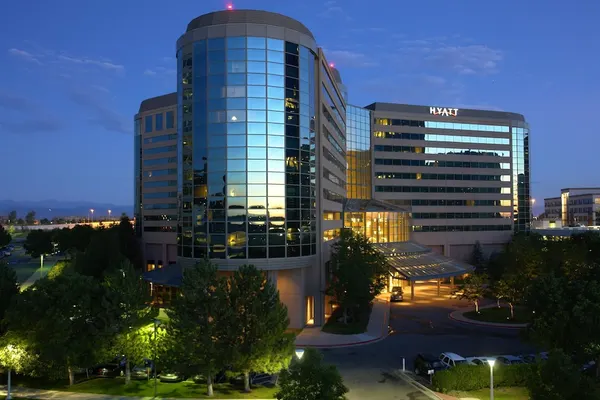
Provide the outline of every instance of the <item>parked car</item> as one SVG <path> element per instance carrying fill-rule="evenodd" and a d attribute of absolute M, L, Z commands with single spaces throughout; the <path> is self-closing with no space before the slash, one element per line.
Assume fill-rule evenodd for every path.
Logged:
<path fill-rule="evenodd" d="M 104 364 L 99 364 L 92 368 L 92 374 L 101 377 L 115 377 L 119 376 L 123 374 L 123 369 L 119 364 L 113 363 L 106 363 Z"/>
<path fill-rule="evenodd" d="M 168 370 L 160 373 L 158 377 L 161 382 L 173 383 L 180 382 L 185 380 L 185 376 L 181 373 L 174 371 L 168 371 Z"/>
<path fill-rule="evenodd" d="M 397 301 L 403 301 L 403 290 L 401 287 L 397 286 L 396 286 L 392 288 L 391 294 L 390 301 L 394 302 Z"/>
<path fill-rule="evenodd" d="M 10 249 L 6 247 L 2 248 L 1 250 L 4 254 L 6 256 L 11 256 L 12 254 Z"/>
<path fill-rule="evenodd" d="M 512 355 L 503 355 L 494 357 L 495 358 L 497 363 L 505 365 L 509 365 L 522 364 L 525 362 L 522 358 Z"/>
<path fill-rule="evenodd" d="M 466 364 L 467 360 L 463 357 L 455 353 L 449 352 L 445 352 L 440 354 L 439 359 L 443 365 L 444 365 L 449 368 L 462 364 Z"/>
<path fill-rule="evenodd" d="M 547 360 L 548 357 L 548 353 L 544 352 L 540 352 L 542 353 L 536 354 L 534 354 L 536 353 L 520 355 L 518 356 L 524 363 L 531 364 L 535 363 L 539 361 Z"/>
<path fill-rule="evenodd" d="M 443 365 L 440 359 L 431 354 L 423 353 L 419 353 L 416 357 L 414 361 L 414 371 L 416 375 L 428 376 L 428 370 L 434 370 L 434 373 L 441 370 L 448 368 Z"/>
<path fill-rule="evenodd" d="M 493 357 L 467 357 L 466 360 L 468 365 L 488 365 L 488 360 L 495 360 L 495 358 Z"/>
<path fill-rule="evenodd" d="M 148 379 L 154 377 L 155 370 L 154 369 L 154 363 L 150 360 L 145 360 L 142 364 L 134 366 L 131 372 L 131 379 L 139 380 L 143 380 Z"/>

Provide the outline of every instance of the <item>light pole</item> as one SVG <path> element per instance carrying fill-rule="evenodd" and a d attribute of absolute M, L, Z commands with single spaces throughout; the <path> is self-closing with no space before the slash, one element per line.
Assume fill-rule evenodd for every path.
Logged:
<path fill-rule="evenodd" d="M 93 224 L 94 209 L 90 209 L 91 215 L 91 221 Z"/>
<path fill-rule="evenodd" d="M 111 216 L 112 210 L 109 209 L 108 212 L 109 222 L 111 220 Z"/>
<path fill-rule="evenodd" d="M 493 379 L 493 369 L 495 362 L 495 360 L 493 359 L 488 359 L 487 361 L 490 367 L 490 400 L 494 400 L 494 396 Z"/>
<path fill-rule="evenodd" d="M 158 397 L 157 396 L 157 343 L 157 329 L 160 324 L 160 322 L 158 319 L 154 319 L 154 355 L 153 359 L 154 373 L 154 398 Z"/>
<path fill-rule="evenodd" d="M 8 368 L 7 388 L 7 393 L 6 400 L 10 400 L 12 399 L 11 392 L 11 368 Z"/>

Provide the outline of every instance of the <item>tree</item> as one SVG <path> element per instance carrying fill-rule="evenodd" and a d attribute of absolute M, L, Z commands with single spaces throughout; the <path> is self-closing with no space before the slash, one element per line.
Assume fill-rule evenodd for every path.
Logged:
<path fill-rule="evenodd" d="M 227 306 L 231 313 L 226 324 L 236 329 L 230 329 L 229 343 L 232 362 L 235 370 L 244 374 L 244 385 L 246 393 L 250 391 L 249 373 L 252 371 L 257 372 L 264 372 L 268 369 L 264 363 L 267 356 L 281 341 L 285 334 L 289 321 L 287 314 L 287 309 L 280 301 L 279 294 L 275 286 L 266 278 L 264 273 L 251 265 L 244 265 L 234 272 L 229 282 L 229 300 Z"/>
<path fill-rule="evenodd" d="M 36 369 L 37 357 L 28 348 L 26 343 L 18 337 L 14 335 L 6 335 L 0 338 L 0 366 L 11 370 L 17 373 L 25 374 Z"/>
<path fill-rule="evenodd" d="M 151 357 L 151 345 L 147 326 L 158 313 L 150 305 L 151 298 L 148 291 L 147 285 L 140 274 L 132 266 L 128 261 L 124 259 L 119 267 L 112 270 L 106 277 L 104 281 L 104 287 L 106 291 L 106 308 L 112 316 L 113 320 L 112 326 L 116 335 L 111 347 L 113 354 L 121 354 L 126 357 L 125 370 L 125 383 L 129 384 L 131 380 L 131 363 L 136 364 Z"/>
<path fill-rule="evenodd" d="M 480 274 L 474 274 L 469 276 L 465 279 L 464 283 L 458 286 L 457 290 L 460 294 L 459 297 L 461 299 L 465 299 L 473 303 L 475 307 L 475 311 L 479 314 L 479 301 L 484 295 L 486 291 L 487 276 Z"/>
<path fill-rule="evenodd" d="M 42 218 L 40 221 L 40 224 L 43 225 L 50 225 L 50 220 L 46 218 Z"/>
<path fill-rule="evenodd" d="M 11 240 L 12 242 L 12 237 L 10 233 L 1 225 L 0 226 L 0 248 L 10 244 Z"/>
<path fill-rule="evenodd" d="M 26 214 L 25 221 L 27 224 L 28 225 L 33 225 L 35 224 L 36 216 L 36 212 L 32 210 L 33 211 L 30 211 Z"/>
<path fill-rule="evenodd" d="M 333 296 L 335 300 L 343 310 L 344 323 L 348 323 L 348 316 L 349 312 L 368 305 L 383 289 L 386 284 L 386 276 L 389 271 L 384 256 L 375 249 L 366 237 L 349 229 L 343 229 L 340 238 L 332 247 L 332 252 L 330 264 L 332 277 L 326 290 L 327 295 Z"/>
<path fill-rule="evenodd" d="M 486 265 L 486 261 L 483 253 L 481 245 L 479 241 L 476 241 L 474 245 L 472 254 L 471 259 L 471 264 L 475 267 L 475 271 L 480 272 L 481 272 L 485 269 Z"/>
<path fill-rule="evenodd" d="M 0 262 L 0 336 L 4 331 L 2 324 L 6 311 L 10 305 L 13 298 L 19 294 L 19 285 L 18 285 L 16 272 L 4 262 Z"/>
<path fill-rule="evenodd" d="M 531 399 L 536 400 L 596 400 L 600 394 L 598 390 L 595 386 L 593 380 L 582 374 L 579 368 L 573 362 L 570 357 L 560 350 L 555 350 L 550 352 L 548 360 L 533 366 L 533 372 L 531 377 L 527 383 Z"/>
<path fill-rule="evenodd" d="M 293 360 L 289 368 L 281 372 L 279 380 L 280 388 L 276 395 L 277 400 L 345 400 L 348 389 L 343 383 L 342 378 L 337 369 L 334 365 L 327 365 L 323 364 L 323 357 L 316 349 L 309 348 L 305 350 L 302 360 Z"/>
<path fill-rule="evenodd" d="M 510 309 L 510 318 L 514 320 L 514 305 L 521 299 L 523 294 L 521 286 L 518 281 L 519 280 L 512 277 L 502 280 L 497 281 L 492 287 L 492 291 L 497 300 L 497 305 L 500 309 L 500 299 L 505 299 Z"/>
<path fill-rule="evenodd" d="M 237 331 L 236 326 L 227 324 L 231 319 L 230 310 L 227 306 L 227 292 L 226 283 L 223 279 L 218 277 L 217 267 L 206 260 L 184 271 L 181 289 L 181 295 L 176 297 L 167 312 L 170 321 L 167 330 L 178 365 L 186 365 L 190 374 L 202 374 L 206 379 L 208 396 L 213 396 L 213 378 L 227 363 L 228 346 L 227 335 L 233 331 Z"/>
<path fill-rule="evenodd" d="M 117 233 L 120 252 L 138 269 L 143 269 L 143 257 L 140 244 L 137 238 L 132 224 L 129 218 L 126 215 L 121 217 L 119 224 L 112 229 Z"/>
<path fill-rule="evenodd" d="M 73 273 L 65 273 L 50 279 L 42 279 L 37 281 L 31 290 L 22 292 L 7 313 L 6 318 L 9 333 L 21 338 L 31 349 L 45 367 L 42 371 L 46 374 L 67 373 L 70 385 L 74 384 L 74 371 L 77 366 L 88 365 L 96 360 L 101 345 L 107 338 L 105 333 L 111 331 L 112 320 L 107 314 L 102 286 L 92 278 Z"/>
<path fill-rule="evenodd" d="M 47 230 L 41 230 L 32 230 L 27 236 L 23 246 L 27 254 L 34 258 L 40 257 L 43 264 L 43 256 L 49 254 L 54 250 L 54 246 L 52 240 L 52 232 Z"/>
<path fill-rule="evenodd" d="M 17 221 L 17 213 L 14 209 L 13 211 L 10 211 L 8 215 L 8 223 L 11 224 L 15 224 Z"/>
<path fill-rule="evenodd" d="M 67 253 L 71 251 L 78 252 L 84 252 L 90 243 L 92 238 L 97 232 L 95 229 L 88 225 L 77 225 L 72 228 L 55 229 L 53 235 L 54 240 L 57 244 L 59 251 Z"/>
<path fill-rule="evenodd" d="M 91 276 L 97 279 L 102 279 L 105 273 L 109 272 L 115 267 L 119 266 L 126 259 L 121 253 L 119 249 L 119 244 L 117 236 L 112 230 L 97 230 L 92 237 L 90 242 L 85 251 L 77 253 L 74 263 L 75 270 L 82 275 Z"/>
<path fill-rule="evenodd" d="M 17 223 L 17 224 L 21 226 L 25 225 L 25 220 L 21 218 L 18 218 Z"/>

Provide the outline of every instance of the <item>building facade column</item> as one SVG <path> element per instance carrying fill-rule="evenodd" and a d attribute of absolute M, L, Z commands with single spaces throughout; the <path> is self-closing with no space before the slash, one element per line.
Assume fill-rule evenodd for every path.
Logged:
<path fill-rule="evenodd" d="M 441 278 L 438 278 L 437 281 L 437 296 L 440 296 L 441 286 Z"/>
<path fill-rule="evenodd" d="M 410 281 L 411 293 L 411 301 L 414 301 L 415 295 L 415 283 L 414 281 Z"/>

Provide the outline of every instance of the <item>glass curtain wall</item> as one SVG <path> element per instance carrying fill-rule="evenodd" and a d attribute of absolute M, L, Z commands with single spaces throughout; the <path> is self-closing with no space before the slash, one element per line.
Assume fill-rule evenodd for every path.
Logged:
<path fill-rule="evenodd" d="M 372 243 L 384 243 L 403 242 L 409 240 L 409 227 L 410 225 L 407 213 L 399 212 L 348 212 L 344 214 L 345 220 L 345 227 L 363 235 Z"/>
<path fill-rule="evenodd" d="M 348 105 L 346 114 L 347 130 L 347 197 L 351 199 L 371 199 L 371 155 L 370 146 L 371 126 L 370 111 L 359 107 Z"/>
<path fill-rule="evenodd" d="M 316 253 L 314 149 L 315 55 L 305 47 L 281 40 L 261 37 L 223 37 L 197 41 L 178 52 L 179 99 L 182 109 L 181 138 L 182 190 L 179 255 L 185 257 L 222 259 L 273 258 L 308 256 Z"/>
<path fill-rule="evenodd" d="M 531 219 L 532 215 L 530 191 L 530 174 L 529 151 L 529 127 L 527 123 L 520 121 L 513 121 L 512 125 L 513 181 L 513 208 L 514 228 L 515 232 L 526 231 L 530 230 Z"/>
<path fill-rule="evenodd" d="M 134 160 L 134 207 L 135 231 L 137 236 L 141 236 L 142 232 L 142 195 L 141 197 L 142 174 L 141 164 L 142 152 L 141 120 L 137 118 L 136 117 L 134 125 L 134 147 L 135 151 Z"/>

